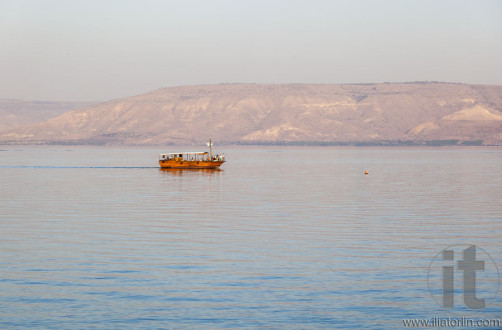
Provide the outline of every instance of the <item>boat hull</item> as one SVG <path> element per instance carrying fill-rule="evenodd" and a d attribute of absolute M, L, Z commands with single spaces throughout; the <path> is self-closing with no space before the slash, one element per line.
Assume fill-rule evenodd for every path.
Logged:
<path fill-rule="evenodd" d="M 171 169 L 169 168 L 176 169 L 215 169 L 220 167 L 225 161 L 189 161 L 167 160 L 159 160 L 159 164 L 162 169 Z"/>

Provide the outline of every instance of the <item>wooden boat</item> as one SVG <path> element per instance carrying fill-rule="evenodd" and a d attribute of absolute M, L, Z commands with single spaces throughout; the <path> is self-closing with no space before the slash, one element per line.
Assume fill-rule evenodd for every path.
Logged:
<path fill-rule="evenodd" d="M 159 164 L 162 169 L 214 169 L 218 168 L 225 162 L 225 158 L 224 154 L 220 155 L 218 154 L 214 156 L 212 154 L 212 143 L 211 138 L 208 144 L 210 148 L 210 152 L 187 152 L 167 153 L 159 155 Z"/>

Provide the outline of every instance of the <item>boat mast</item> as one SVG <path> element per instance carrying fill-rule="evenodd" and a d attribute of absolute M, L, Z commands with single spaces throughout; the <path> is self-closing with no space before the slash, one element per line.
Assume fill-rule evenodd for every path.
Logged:
<path fill-rule="evenodd" d="M 213 159 L 212 154 L 212 145 L 211 136 L 210 139 L 209 143 L 210 149 L 210 160 L 212 160 Z"/>

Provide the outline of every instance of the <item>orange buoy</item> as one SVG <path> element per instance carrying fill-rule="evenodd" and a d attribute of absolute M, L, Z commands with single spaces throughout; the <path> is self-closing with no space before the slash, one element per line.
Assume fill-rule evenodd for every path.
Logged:
<path fill-rule="evenodd" d="M 368 171 L 366 169 L 365 174 L 366 175 L 368 175 Z"/>

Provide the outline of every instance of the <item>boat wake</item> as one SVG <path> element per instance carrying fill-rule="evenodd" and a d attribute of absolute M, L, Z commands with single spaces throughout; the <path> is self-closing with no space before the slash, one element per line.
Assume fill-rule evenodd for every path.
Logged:
<path fill-rule="evenodd" d="M 18 166 L 14 165 L 11 165 L 7 166 L 0 166 L 0 168 L 14 168 L 37 169 L 158 169 L 159 167 L 138 167 L 130 166 L 132 167 L 116 166 L 56 166 L 34 165 L 22 165 Z"/>

